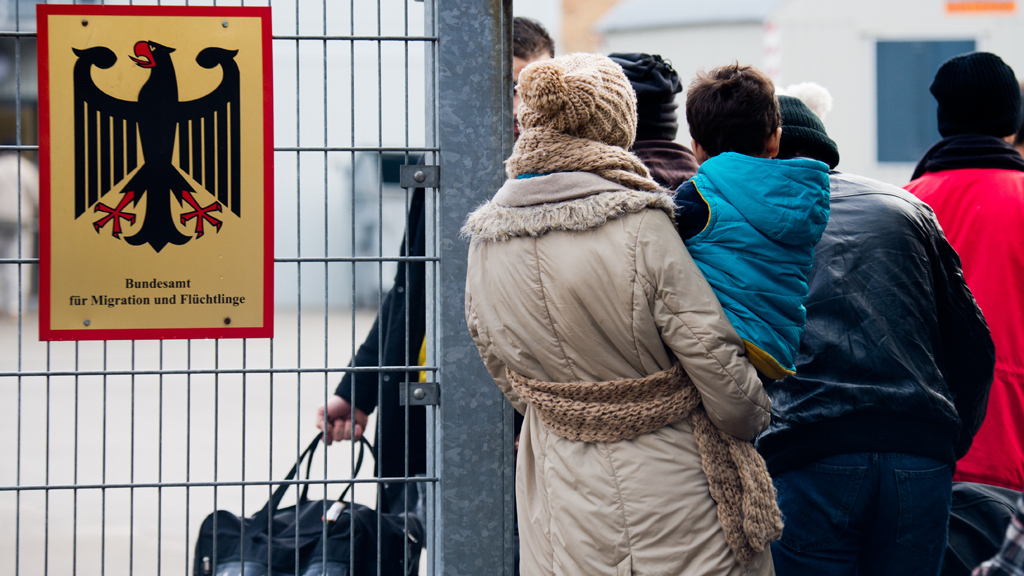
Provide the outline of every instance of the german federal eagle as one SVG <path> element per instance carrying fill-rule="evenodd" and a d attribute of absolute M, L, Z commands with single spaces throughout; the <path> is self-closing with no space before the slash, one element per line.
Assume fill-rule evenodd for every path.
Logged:
<path fill-rule="evenodd" d="M 151 71 L 135 101 L 117 99 L 102 91 L 92 79 L 91 68 L 109 69 L 118 59 L 112 50 L 102 46 L 73 51 L 78 58 L 74 66 L 75 142 L 75 219 L 90 209 L 103 215 L 92 224 L 98 233 L 110 224 L 113 238 L 122 238 L 121 220 L 134 224 L 138 215 L 130 211 L 146 196 L 145 212 L 138 232 L 123 239 L 131 245 L 148 244 L 158 253 L 168 244 L 181 245 L 204 235 L 204 222 L 220 230 L 223 222 L 211 214 L 226 207 L 237 216 L 241 216 L 240 187 L 241 170 L 240 159 L 239 70 L 234 58 L 238 51 L 210 47 L 199 52 L 195 63 L 209 70 L 219 66 L 224 74 L 218 87 L 201 98 L 183 102 L 178 99 L 178 86 L 170 48 L 151 41 L 136 42 L 132 62 Z M 180 215 L 181 224 L 194 229 L 194 236 L 182 234 L 174 223 L 171 210 L 172 196 L 181 207 L 185 201 L 192 209 Z M 108 206 L 98 200 L 127 178 L 117 206 Z M 196 198 L 197 192 L 182 174 L 187 174 L 216 200 L 205 206 Z M 178 166 L 174 165 L 175 146 L 178 153 Z"/>

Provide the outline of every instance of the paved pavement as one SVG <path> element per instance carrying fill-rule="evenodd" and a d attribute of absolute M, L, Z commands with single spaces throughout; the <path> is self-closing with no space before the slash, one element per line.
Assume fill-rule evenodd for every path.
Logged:
<path fill-rule="evenodd" d="M 299 451 L 317 432 L 312 419 L 326 392 L 331 393 L 341 375 L 312 372 L 308 374 L 192 375 L 102 376 L 0 377 L 0 488 L 50 486 L 51 490 L 0 491 L 0 575 L 191 574 L 191 550 L 201 521 L 216 508 L 252 515 L 267 501 L 268 487 L 162 487 L 61 490 L 51 487 L 78 484 L 169 483 L 283 479 Z M 361 342 L 373 322 L 373 313 L 340 313 L 303 312 L 301 320 L 296 312 L 276 314 L 275 340 L 171 341 L 39 343 L 35 316 L 23 318 L 20 339 L 17 323 L 0 318 L 0 372 L 27 371 L 104 371 L 251 368 L 315 368 L 346 366 L 352 352 L 352 341 Z M 350 476 L 350 443 L 319 451 L 312 477 L 346 478 Z M 357 487 L 355 500 L 373 505 L 376 490 L 372 484 Z M 323 498 L 323 488 L 312 487 L 310 498 Z M 366 465 L 360 477 L 372 477 L 372 465 Z M 337 496 L 340 486 L 328 486 L 328 495 Z"/>

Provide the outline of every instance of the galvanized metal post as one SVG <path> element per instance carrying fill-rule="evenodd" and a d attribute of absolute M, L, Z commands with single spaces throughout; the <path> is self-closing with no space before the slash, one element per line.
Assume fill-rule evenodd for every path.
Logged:
<path fill-rule="evenodd" d="M 514 476 L 512 445 L 513 412 L 484 367 L 464 322 L 464 292 L 468 243 L 458 235 L 466 215 L 493 194 L 504 181 L 503 161 L 511 152 L 511 0 L 434 0 L 433 16 L 438 38 L 436 72 L 438 96 L 436 106 L 441 178 L 438 213 L 440 263 L 436 287 L 440 296 L 439 361 L 441 389 L 440 413 L 436 427 L 436 458 L 440 483 L 435 499 L 434 574 L 474 576 L 512 575 L 512 539 Z"/>

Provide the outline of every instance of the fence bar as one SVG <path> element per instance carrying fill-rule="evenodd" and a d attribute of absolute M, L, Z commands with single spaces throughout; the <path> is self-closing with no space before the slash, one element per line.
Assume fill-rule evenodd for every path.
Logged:
<path fill-rule="evenodd" d="M 193 558 L 200 522 L 216 509 L 249 517 L 278 485 L 321 488 L 330 499 L 345 485 L 357 484 L 361 502 L 380 508 L 383 484 L 407 485 L 404 509 L 415 509 L 417 493 L 428 497 L 426 574 L 512 575 L 512 412 L 490 380 L 466 334 L 462 308 L 466 245 L 457 235 L 465 215 L 502 183 L 502 160 L 510 153 L 510 58 L 511 0 L 492 0 L 487 7 L 468 0 L 348 0 L 241 0 L 241 4 L 274 5 L 275 62 L 278 141 L 274 156 L 277 172 L 277 250 L 278 295 L 295 292 L 295 300 L 277 306 L 278 336 L 269 340 L 187 340 L 36 343 L 34 309 L 18 304 L 15 362 L 0 365 L 0 400 L 9 404 L 9 473 L 0 486 L 8 526 L 0 557 L 1 574 L 191 574 L 204 558 Z M 342 374 L 360 372 L 385 383 L 384 372 L 422 372 L 444 389 L 446 407 L 427 406 L 427 474 L 412 469 L 410 406 L 377 427 L 405 424 L 405 444 L 385 447 L 392 457 L 404 456 L 405 469 L 354 478 L 355 444 L 321 452 L 324 477 L 282 481 L 282 473 L 314 432 L 310 397 L 329 401 Z M 406 356 L 359 367 L 347 365 L 363 338 L 373 311 L 369 296 L 357 303 L 356 278 L 378 284 L 377 314 L 395 266 L 427 269 L 426 367 L 406 342 Z M 397 256 L 398 217 L 406 221 L 414 191 L 394 182 L 393 165 L 418 163 L 444 166 L 445 186 L 425 189 L 426 255 Z M 37 33 L 17 27 L 24 0 L 14 3 L 15 21 L 0 16 L 0 39 L 15 46 L 16 142 L 0 146 L 0 153 L 39 157 L 38 135 L 22 136 L 22 106 L 34 106 L 36 95 L 22 91 L 22 55 L 31 56 Z M 27 246 L 0 259 L 0 270 L 18 269 L 23 283 L 41 260 Z M 390 551 L 380 542 L 368 555 L 382 561 Z M 405 306 L 406 339 L 420 336 L 410 333 L 413 307 Z M 210 555 L 211 569 L 230 560 L 220 551 Z M 0 317 L 0 337 L 9 338 L 8 320 Z M 422 56 L 427 69 L 421 79 L 416 63 Z M 357 158 L 368 179 L 356 178 Z M 412 236 L 405 238 L 404 254 L 411 254 Z M 297 544 L 299 534 L 276 534 Z M 357 230 L 370 241 L 357 247 Z M 142 4 L 197 4 L 156 0 Z M 416 573 L 411 554 L 401 559 Z M 470 128 L 484 139 L 459 133 Z M 308 231 L 322 226 L 324 238 Z M 406 274 L 405 299 L 412 282 Z"/>
<path fill-rule="evenodd" d="M 464 316 L 464 291 L 468 243 L 458 235 L 466 214 L 493 194 L 504 181 L 503 162 L 511 149 L 511 54 L 505 49 L 511 36 L 511 1 L 471 2 L 467 0 L 435 0 L 437 33 L 440 48 L 437 57 L 441 192 L 440 196 L 439 265 L 441 414 L 437 434 L 441 487 L 437 501 L 439 520 L 434 549 L 438 555 L 434 573 L 447 576 L 512 575 L 512 538 L 513 430 L 511 407 L 498 390 L 481 361 L 466 328 Z"/>
<path fill-rule="evenodd" d="M 0 378 L 8 377 L 75 376 L 119 376 L 148 375 L 152 376 L 163 375 L 193 375 L 208 374 L 212 375 L 227 374 L 294 374 L 330 372 L 344 373 L 349 372 L 379 372 L 405 370 L 435 371 L 439 369 L 431 366 L 421 366 L 415 364 L 403 366 L 355 367 L 297 368 L 277 368 L 224 369 L 142 370 L 116 370 L 42 371 L 0 372 Z"/>
<path fill-rule="evenodd" d="M 360 41 L 381 42 L 385 41 L 400 42 L 414 41 L 429 42 L 436 41 L 436 38 L 428 36 L 391 36 L 369 35 L 274 35 L 273 40 L 314 41 Z"/>

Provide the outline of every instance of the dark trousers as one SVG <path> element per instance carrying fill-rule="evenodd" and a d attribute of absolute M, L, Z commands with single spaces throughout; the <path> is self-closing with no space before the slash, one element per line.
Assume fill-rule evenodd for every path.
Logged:
<path fill-rule="evenodd" d="M 774 479 L 785 526 L 781 540 L 771 545 L 777 576 L 824 574 L 832 576 L 935 576 L 939 574 L 946 545 L 951 496 L 952 467 L 936 460 L 912 455 L 888 453 L 860 453 L 832 456 L 804 467 L 779 474 Z"/>

